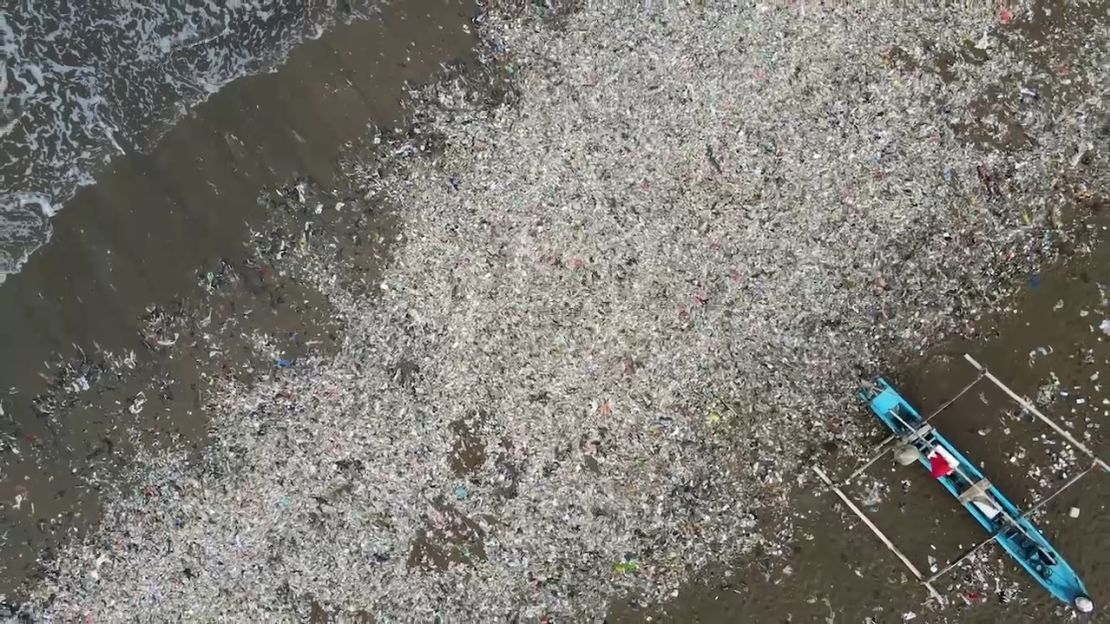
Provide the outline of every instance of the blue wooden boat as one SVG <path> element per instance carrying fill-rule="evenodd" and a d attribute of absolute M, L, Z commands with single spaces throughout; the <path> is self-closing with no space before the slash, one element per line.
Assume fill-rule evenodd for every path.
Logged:
<path fill-rule="evenodd" d="M 981 470 L 946 438 L 923 420 L 917 410 L 884 378 L 880 378 L 860 393 L 860 397 L 901 442 L 904 450 L 915 456 L 909 445 L 916 449 L 916 460 L 935 476 L 936 455 L 943 456 L 945 463 L 953 468 L 952 473 L 936 478 L 940 483 L 1020 566 L 1053 596 L 1081 612 L 1091 612 L 1093 604 L 1079 576 L 1025 514 L 985 478 Z"/>

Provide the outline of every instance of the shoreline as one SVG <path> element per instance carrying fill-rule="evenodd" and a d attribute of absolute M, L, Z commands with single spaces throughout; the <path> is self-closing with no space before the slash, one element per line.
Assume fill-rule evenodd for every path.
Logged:
<path fill-rule="evenodd" d="M 36 558 L 97 522 L 103 491 L 123 487 L 118 474 L 127 471 L 130 453 L 154 448 L 199 449 L 206 441 L 208 424 L 205 408 L 212 383 L 229 376 L 249 384 L 256 368 L 265 376 L 278 358 L 293 359 L 301 353 L 334 351 L 333 325 L 327 304 L 299 279 L 280 274 L 258 251 L 275 226 L 303 227 L 304 215 L 284 215 L 273 201 L 309 178 L 331 186 L 341 178 L 339 159 L 373 127 L 403 126 L 409 114 L 404 101 L 408 83 L 430 81 L 447 64 L 468 61 L 475 40 L 465 29 L 475 9 L 466 3 L 429 1 L 384 9 L 378 19 L 343 25 L 296 48 L 277 72 L 242 78 L 208 99 L 172 128 L 149 154 L 132 153 L 118 158 L 53 219 L 54 240 L 0 287 L 0 323 L 5 327 L 0 385 L 11 390 L 0 397 L 6 452 L 0 460 L 0 510 L 10 527 L 1 551 L 0 594 L 9 596 L 37 566 Z M 392 225 L 371 219 L 366 237 Z"/>
<path fill-rule="evenodd" d="M 0 281 L 23 265 L 34 251 L 50 240 L 50 220 L 61 205 L 70 204 L 78 190 L 105 176 L 106 165 L 115 157 L 149 154 L 167 131 L 192 115 L 190 111 L 232 82 L 266 73 L 287 63 L 289 52 L 341 24 L 374 19 L 382 8 L 364 0 L 336 3 L 254 10 L 248 5 L 230 5 L 203 12 L 175 11 L 173 7 L 153 7 L 146 11 L 130 6 L 104 6 L 82 10 L 28 6 L 11 13 L 3 24 L 7 54 L 0 115 L 0 132 L 4 137 L 0 174 L 6 185 L 0 193 L 5 241 L 0 246 Z"/>
<path fill-rule="evenodd" d="M 865 435 L 858 418 L 833 418 L 816 433 L 806 422 L 845 409 L 853 377 L 904 352 L 886 345 L 910 339 L 921 351 L 1018 286 L 1020 277 L 1060 251 L 1045 233 L 1065 236 L 1049 210 L 1029 216 L 1008 210 L 1011 203 L 1068 196 L 1020 168 L 1030 161 L 1061 176 L 1072 136 L 1035 125 L 1045 142 L 1019 153 L 977 152 L 949 127 L 918 137 L 930 114 L 915 110 L 944 81 L 872 58 L 852 71 L 878 95 L 861 98 L 823 64 L 856 56 L 858 48 L 931 34 L 948 41 L 993 19 L 973 14 L 942 26 L 883 13 L 854 25 L 834 11 L 822 13 L 834 26 L 822 55 L 814 53 L 815 27 L 784 13 L 655 16 L 639 29 L 621 12 L 587 8 L 553 29 L 534 16 L 485 14 L 483 56 L 511 76 L 515 97 L 491 106 L 458 79 L 424 88 L 415 126 L 404 136 L 385 139 L 392 161 L 348 159 L 343 170 L 357 194 L 331 191 L 328 184 L 290 184 L 270 196 L 322 230 L 282 230 L 255 250 L 288 253 L 275 267 L 324 294 L 343 327 L 334 355 L 311 356 L 247 383 L 227 375 L 216 383 L 210 445 L 194 464 L 154 453 L 138 495 L 113 499 L 105 526 L 92 539 L 68 544 L 32 604 L 59 617 L 113 614 L 120 604 L 165 615 L 306 617 L 310 613 L 464 617 L 592 617 L 613 594 L 636 592 L 657 603 L 710 563 L 781 547 L 794 527 L 789 515 L 780 533 L 759 521 L 788 507 L 799 467 L 822 441 L 854 449 Z M 868 149 L 862 123 L 873 124 L 883 149 L 850 165 L 833 152 Z M 1014 56 L 1002 49 L 999 59 L 957 66 L 976 85 Z M 740 84 L 784 108 L 781 116 L 729 94 Z M 399 230 L 379 232 L 380 249 L 360 238 L 374 219 L 398 220 Z M 816 124 L 819 107 L 792 90 L 825 93 L 828 127 Z M 361 249 L 376 267 L 351 276 L 342 267 Z M 960 103 L 979 90 L 958 81 L 943 83 Z M 1104 159 L 1085 163 L 1096 180 L 1106 171 Z M 619 51 L 647 45 L 652 61 Z M 751 51 L 723 44 L 738 31 Z M 904 127 L 881 118 L 901 109 Z"/>

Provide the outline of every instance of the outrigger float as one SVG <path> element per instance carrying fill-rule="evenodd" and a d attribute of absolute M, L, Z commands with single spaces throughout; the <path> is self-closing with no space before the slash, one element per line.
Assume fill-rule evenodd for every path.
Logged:
<path fill-rule="evenodd" d="M 871 457 L 843 481 L 835 484 L 821 468 L 813 465 L 813 470 L 901 561 L 939 603 L 945 604 L 944 597 L 935 589 L 934 582 L 989 544 L 996 542 L 1032 577 L 1056 598 L 1083 613 L 1091 612 L 1095 606 L 1079 576 L 1030 519 L 1031 514 L 1071 486 L 1096 467 L 1110 473 L 1110 466 L 1064 429 L 1004 384 L 970 356 L 964 358 L 979 372 L 979 376 L 925 419 L 884 377 L 860 391 L 860 397 L 891 432 Z M 984 379 L 998 386 L 1027 412 L 1044 422 L 1076 449 L 1091 458 L 1091 466 L 1070 479 L 1057 490 L 1022 512 L 986 478 L 978 467 L 928 422 Z M 965 552 L 953 562 L 927 578 L 846 495 L 841 486 L 847 484 L 892 450 L 897 461 L 904 465 L 917 463 L 925 467 L 988 533 L 988 537 Z"/>

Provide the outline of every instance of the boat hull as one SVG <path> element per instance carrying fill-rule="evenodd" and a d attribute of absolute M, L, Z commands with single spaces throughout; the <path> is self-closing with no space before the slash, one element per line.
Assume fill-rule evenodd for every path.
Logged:
<path fill-rule="evenodd" d="M 885 378 L 879 378 L 872 387 L 859 394 L 885 426 L 920 452 L 918 462 L 932 473 L 932 464 L 928 455 L 939 453 L 955 466 L 955 471 L 937 480 L 999 544 L 1026 572 L 1055 597 L 1071 606 L 1088 596 L 1086 588 L 1077 574 L 1032 522 L 1011 501 L 986 479 L 979 467 L 958 450 L 948 439 L 931 427 L 922 427 L 922 416 Z M 976 485 L 980 486 L 973 493 L 969 490 Z"/>

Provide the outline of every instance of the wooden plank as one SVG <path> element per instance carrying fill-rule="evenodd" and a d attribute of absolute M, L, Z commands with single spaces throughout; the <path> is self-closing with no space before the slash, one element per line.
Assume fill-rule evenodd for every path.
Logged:
<path fill-rule="evenodd" d="M 890 551 L 894 553 L 919 581 L 923 582 L 931 594 L 944 604 L 943 598 L 924 577 L 918 569 L 885 535 L 848 497 L 840 488 L 835 485 L 824 471 L 814 465 L 812 469 L 826 485 L 832 489 L 846 506 L 858 516 L 863 522 Z"/>
<path fill-rule="evenodd" d="M 963 355 L 967 361 L 1020 405 L 1054 430 L 1068 441 L 1073 446 L 1084 453 L 1105 471 L 1110 473 L 1110 465 L 1100 459 L 1088 448 L 1054 421 L 1046 416 L 1025 399 L 1017 394 L 986 369 L 968 354 Z"/>

